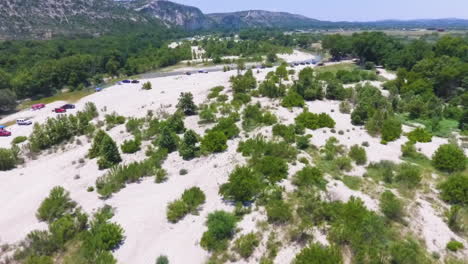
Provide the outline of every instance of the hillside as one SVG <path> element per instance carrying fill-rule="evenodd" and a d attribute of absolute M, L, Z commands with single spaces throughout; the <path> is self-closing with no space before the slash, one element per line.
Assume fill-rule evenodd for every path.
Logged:
<path fill-rule="evenodd" d="M 144 17 L 137 13 L 124 8 L 116 4 L 111 0 L 90 0 L 86 1 L 76 0 L 62 0 L 64 1 L 50 0 L 39 1 L 33 0 L 2 0 L 0 4 L 0 38 L 20 38 L 24 37 L 47 38 L 52 35 L 71 34 L 91 34 L 130 30 L 132 27 L 146 25 L 157 25 L 156 21 Z"/>

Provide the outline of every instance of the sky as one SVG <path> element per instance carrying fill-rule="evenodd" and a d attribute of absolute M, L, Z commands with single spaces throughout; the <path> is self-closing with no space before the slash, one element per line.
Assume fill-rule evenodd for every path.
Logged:
<path fill-rule="evenodd" d="M 460 18 L 468 19 L 468 0 L 172 0 L 178 3 L 195 6 L 201 9 L 204 13 L 225 12 L 238 11 L 252 9 L 259 9 L 273 11 L 281 11 L 299 14 L 307 16 L 311 18 L 330 21 L 370 21 L 390 19 L 400 19 L 404 20 L 411 19 Z"/>

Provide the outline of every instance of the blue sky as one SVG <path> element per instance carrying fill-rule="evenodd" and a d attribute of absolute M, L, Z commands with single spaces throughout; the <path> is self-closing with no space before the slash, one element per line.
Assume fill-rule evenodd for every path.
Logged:
<path fill-rule="evenodd" d="M 323 20 L 338 21 L 342 20 L 351 21 L 370 21 L 386 19 L 409 19 L 432 18 L 463 18 L 468 19 L 468 0 L 172 0 L 179 3 L 196 6 L 206 13 L 236 11 L 251 9 L 261 9 L 273 11 L 283 11 L 305 15 L 309 17 Z"/>

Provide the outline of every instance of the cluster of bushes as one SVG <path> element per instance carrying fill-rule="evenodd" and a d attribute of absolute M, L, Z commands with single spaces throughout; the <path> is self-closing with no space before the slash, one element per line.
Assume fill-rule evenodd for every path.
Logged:
<path fill-rule="evenodd" d="M 205 136 L 201 140 L 201 152 L 206 154 L 211 153 L 217 153 L 225 151 L 227 148 L 227 140 L 235 137 L 239 135 L 240 131 L 236 124 L 238 120 L 238 114 L 231 114 L 229 117 L 221 118 L 215 126 L 211 129 L 206 131 Z"/>
<path fill-rule="evenodd" d="M 165 149 L 170 153 L 176 151 L 179 145 L 180 139 L 178 135 L 184 133 L 186 129 L 184 123 L 183 116 L 180 112 L 176 112 L 176 113 L 168 118 L 164 121 L 157 123 L 155 121 L 152 129 L 150 123 L 150 128 L 157 137 L 153 143 L 157 146 Z"/>
<path fill-rule="evenodd" d="M 260 158 L 264 156 L 272 156 L 284 159 L 288 161 L 291 161 L 295 159 L 297 155 L 297 149 L 292 146 L 284 141 L 280 142 L 267 141 L 263 136 L 258 136 L 239 143 L 237 151 L 241 153 L 244 156 L 250 156 L 255 161 Z"/>
<path fill-rule="evenodd" d="M 62 115 L 54 118 L 50 118 L 43 124 L 35 123 L 33 130 L 29 138 L 29 147 L 32 152 L 38 152 L 72 139 L 73 137 L 91 133 L 95 127 L 89 122 L 98 115 L 97 109 L 93 103 L 86 103 L 84 110 L 85 111 L 79 112 L 75 115 Z"/>
<path fill-rule="evenodd" d="M 98 164 L 100 170 L 109 168 L 121 162 L 122 160 L 117 146 L 113 139 L 106 133 L 102 130 L 99 130 L 96 134 L 94 138 L 92 146 L 88 153 L 88 158 L 93 159 L 99 157 Z"/>
<path fill-rule="evenodd" d="M 14 145 L 9 149 L 4 148 L 0 148 L 0 171 L 5 171 L 10 170 L 16 167 L 16 166 L 21 160 L 20 155 L 20 151 L 18 147 Z"/>
<path fill-rule="evenodd" d="M 201 205 L 205 203 L 206 197 L 202 190 L 198 187 L 194 187 L 184 191 L 182 195 L 181 199 L 176 200 L 168 204 L 167 209 L 167 219 L 172 223 L 176 223 L 180 220 L 186 215 L 190 213 L 192 214 L 196 214 L 198 209 Z"/>
<path fill-rule="evenodd" d="M 126 184 L 135 182 L 139 181 L 143 177 L 152 176 L 158 173 L 162 163 L 167 157 L 167 149 L 161 149 L 151 154 L 149 158 L 141 162 L 137 162 L 131 163 L 127 165 L 120 165 L 112 167 L 109 172 L 104 175 L 100 177 L 96 180 L 96 186 L 97 192 L 104 198 L 109 198 L 112 194 L 117 192 L 124 188 Z"/>
<path fill-rule="evenodd" d="M 216 211 L 209 214 L 207 218 L 206 225 L 208 229 L 206 232 L 204 232 L 200 242 L 200 245 L 207 250 L 212 251 L 220 251 L 225 250 L 228 246 L 229 240 L 233 237 L 238 220 L 235 215 L 224 211 Z"/>
<path fill-rule="evenodd" d="M 279 136 L 283 138 L 286 142 L 290 143 L 294 143 L 296 139 L 296 126 L 294 125 L 289 125 L 289 126 L 281 124 L 274 125 L 272 131 L 274 136 Z"/>
<path fill-rule="evenodd" d="M 138 138 L 136 138 L 132 140 L 125 140 L 121 146 L 121 149 L 123 153 L 132 154 L 138 152 L 140 149 L 141 151 L 141 140 Z"/>
<path fill-rule="evenodd" d="M 402 201 L 395 195 L 390 191 L 386 191 L 381 194 L 380 201 L 380 208 L 383 214 L 390 219 L 395 220 L 399 220 L 403 217 L 404 213 L 404 207 Z"/>
<path fill-rule="evenodd" d="M 262 110 L 260 103 L 256 103 L 258 104 L 250 105 L 246 106 L 246 107 L 243 112 L 242 116 L 243 122 L 242 120 L 242 125 L 245 131 L 251 131 L 257 127 L 260 126 L 264 125 L 268 126 L 277 123 L 277 117 L 273 114 L 267 111 Z"/>
<path fill-rule="evenodd" d="M 48 223 L 48 229 L 42 231 L 36 230 L 29 233 L 21 244 L 21 246 L 15 253 L 14 258 L 19 261 L 27 263 L 53 263 L 55 255 L 65 251 L 71 252 L 70 259 L 74 259 L 79 263 L 116 263 L 111 251 L 118 247 L 124 240 L 124 232 L 121 226 L 115 223 L 108 222 L 114 216 L 111 207 L 105 207 L 97 211 L 91 221 L 88 221 L 88 217 L 69 196 L 69 193 L 61 187 L 56 187 L 51 190 L 49 195 L 41 204 L 38 210 L 37 215 L 38 219 Z M 69 241 L 76 241 L 70 245 Z M 68 248 L 73 246 L 73 251 Z"/>
<path fill-rule="evenodd" d="M 209 94 L 208 95 L 208 99 L 210 99 L 217 98 L 220 94 L 225 88 L 224 86 L 217 86 L 211 89 Z"/>
<path fill-rule="evenodd" d="M 287 108 L 296 107 L 303 107 L 305 104 L 304 98 L 299 94 L 296 92 L 292 90 L 290 90 L 283 98 L 281 104 L 282 106 Z"/>
<path fill-rule="evenodd" d="M 269 98 L 277 98 L 282 97 L 285 95 L 286 87 L 283 85 L 277 85 L 274 79 L 267 79 L 262 83 L 260 84 L 259 89 L 259 93 L 263 96 L 265 96 Z"/>
<path fill-rule="evenodd" d="M 250 102 L 251 98 L 248 94 L 249 92 L 257 87 L 257 82 L 253 74 L 252 70 L 249 70 L 243 75 L 232 76 L 230 80 L 233 89 L 234 97 L 233 101 L 240 104 L 244 104 Z"/>
<path fill-rule="evenodd" d="M 121 125 L 125 124 L 126 120 L 127 119 L 123 116 L 118 115 L 116 112 L 111 113 L 113 114 L 109 114 L 105 115 L 106 129 L 107 130 L 109 130 L 119 125 Z"/>
<path fill-rule="evenodd" d="M 335 122 L 329 115 L 325 113 L 317 114 L 306 111 L 305 111 L 299 115 L 295 118 L 296 124 L 306 128 L 314 130 L 327 127 L 328 128 L 334 128 L 335 126 Z"/>
<path fill-rule="evenodd" d="M 261 191 L 264 187 L 264 183 L 260 174 L 256 171 L 249 167 L 243 166 L 245 167 L 236 167 L 232 173 L 229 176 L 228 182 L 222 185 L 219 190 L 219 194 L 223 196 L 224 199 L 245 203 L 253 200 L 259 195 Z"/>
<path fill-rule="evenodd" d="M 382 161 L 378 163 L 371 163 L 367 168 L 367 176 L 377 181 L 383 181 L 388 184 L 397 184 L 398 186 L 402 186 L 409 189 L 412 189 L 418 186 L 422 179 L 422 170 L 419 166 L 409 163 L 404 163 L 397 165 L 390 161 Z"/>

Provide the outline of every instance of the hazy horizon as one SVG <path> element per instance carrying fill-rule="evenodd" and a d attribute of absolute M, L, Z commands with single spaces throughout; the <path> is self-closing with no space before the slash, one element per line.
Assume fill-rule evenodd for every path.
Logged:
<path fill-rule="evenodd" d="M 275 1 L 261 0 L 239 0 L 219 3 L 219 1 L 211 0 L 173 0 L 174 2 L 194 6 L 199 8 L 205 13 L 213 13 L 228 12 L 258 9 L 293 13 L 302 15 L 316 19 L 332 21 L 360 21 L 397 20 L 432 19 L 451 18 L 468 19 L 468 0 L 448 0 L 443 2 L 439 0 L 383 0 L 379 1 L 371 0 L 356 0 L 352 1 L 342 0 L 334 0 L 320 1 L 320 3 L 313 3 L 319 1 L 303 0 Z"/>

